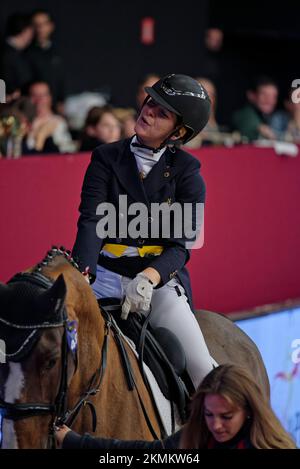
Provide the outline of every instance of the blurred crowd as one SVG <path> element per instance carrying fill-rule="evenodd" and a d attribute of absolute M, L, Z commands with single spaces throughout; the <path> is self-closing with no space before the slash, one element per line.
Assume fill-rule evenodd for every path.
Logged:
<path fill-rule="evenodd" d="M 6 104 L 1 104 L 0 113 L 0 156 L 15 158 L 24 155 L 55 153 L 71 153 L 81 151 L 90 151 L 100 144 L 113 142 L 133 135 L 137 115 L 145 99 L 144 86 L 151 86 L 160 78 L 159 74 L 151 73 L 141 79 L 136 92 L 136 100 L 130 108 L 113 107 L 107 98 L 97 93 L 83 93 L 77 96 L 67 97 L 65 93 L 65 81 L 64 64 L 53 41 L 55 23 L 48 11 L 38 10 L 29 15 L 15 14 L 8 18 L 0 57 L 1 61 L 0 76 L 6 83 Z M 206 31 L 205 39 L 207 75 L 196 78 L 206 89 L 211 99 L 212 109 L 210 119 L 203 132 L 188 144 L 192 149 L 207 145 L 231 145 L 255 142 L 259 140 L 279 141 L 300 143 L 300 93 L 295 97 L 293 88 L 288 89 L 282 102 L 279 101 L 279 87 L 273 78 L 266 76 L 254 76 L 245 96 L 245 106 L 232 113 L 227 126 L 218 124 L 217 113 L 218 103 L 222 102 L 223 96 L 226 92 L 226 85 L 217 89 L 217 78 L 218 68 L 217 57 L 222 48 L 223 34 L 220 29 L 212 28 Z"/>

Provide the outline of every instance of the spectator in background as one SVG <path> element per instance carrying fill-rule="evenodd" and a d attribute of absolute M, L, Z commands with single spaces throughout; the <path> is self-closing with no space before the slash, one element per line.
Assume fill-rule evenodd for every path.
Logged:
<path fill-rule="evenodd" d="M 19 99 L 1 108 L 0 117 L 0 130 L 1 152 L 8 158 L 18 158 L 21 156 L 31 155 L 45 153 L 55 153 L 59 151 L 53 140 L 50 136 L 45 138 L 43 143 L 43 147 L 38 151 L 30 145 L 30 140 L 29 136 L 32 128 L 32 124 L 36 115 L 35 107 L 27 97 L 20 97 Z M 5 131 L 9 131 L 5 140 L 4 135 L 1 135 L 1 127 L 3 131 L 3 127 L 5 127 Z M 9 130 L 5 124 L 9 123 L 8 119 L 12 122 Z"/>
<path fill-rule="evenodd" d="M 139 83 L 136 97 L 137 109 L 138 113 L 140 111 L 147 96 L 146 92 L 145 91 L 145 87 L 152 87 L 160 78 L 158 74 L 154 73 L 149 73 L 142 78 Z"/>
<path fill-rule="evenodd" d="M 212 130 L 218 130 L 219 127 L 216 121 L 216 113 L 217 97 L 217 93 L 216 88 L 213 82 L 207 78 L 201 77 L 195 79 L 207 90 L 207 91 L 211 101 L 211 110 L 209 120 L 207 125 L 205 128 Z"/>
<path fill-rule="evenodd" d="M 28 15 L 17 13 L 8 18 L 5 33 L 5 43 L 1 55 L 1 78 L 3 78 L 6 84 L 7 102 L 18 98 L 21 94 L 22 89 L 33 79 L 33 71 L 25 56 L 25 50 L 31 43 L 33 36 L 33 29 Z"/>
<path fill-rule="evenodd" d="M 296 143 L 300 143 L 300 87 L 298 91 L 293 89 L 289 90 L 288 94 L 284 100 L 284 109 L 276 112 L 272 118 L 272 127 L 276 133 L 277 137 L 283 140 Z"/>
<path fill-rule="evenodd" d="M 242 106 L 244 102 L 244 95 L 248 82 L 250 62 L 249 55 L 244 53 L 242 42 L 239 34 L 224 28 L 226 26 L 222 18 L 219 22 L 216 18 L 204 32 L 203 43 L 203 49 L 198 59 L 198 74 L 211 80 L 218 90 L 218 94 L 221 98 L 218 104 L 217 111 L 217 120 L 219 124 L 228 128 L 231 127 L 232 112 Z"/>
<path fill-rule="evenodd" d="M 286 99 L 284 105 L 289 117 L 288 122 L 286 134 L 286 140 L 292 141 L 296 143 L 300 144 L 300 102 L 299 97 L 300 99 L 300 92 L 299 94 L 300 89 L 297 90 L 298 95 L 297 102 L 292 100 L 292 97 L 295 90 L 291 93 L 288 99 Z"/>
<path fill-rule="evenodd" d="M 213 52 L 218 52 L 222 49 L 223 43 L 223 32 L 221 29 L 217 28 L 208 28 L 205 32 L 205 44 L 207 49 Z"/>
<path fill-rule="evenodd" d="M 91 108 L 87 115 L 80 144 L 79 151 L 92 151 L 98 146 L 104 143 L 113 143 L 121 138 L 121 124 L 115 115 L 112 107 L 108 106 L 100 107 L 96 106 Z"/>
<path fill-rule="evenodd" d="M 134 109 L 130 108 L 114 108 L 114 113 L 117 118 L 121 124 L 121 138 L 128 138 L 132 137 L 135 133 L 136 116 L 136 112 Z"/>
<path fill-rule="evenodd" d="M 224 35 L 222 30 L 216 27 L 212 27 L 205 30 L 204 41 L 204 47 L 205 45 L 204 53 L 204 57 L 202 63 L 202 67 L 203 73 L 210 78 L 213 82 L 217 81 L 221 73 L 221 61 Z"/>
<path fill-rule="evenodd" d="M 49 86 L 46 82 L 34 82 L 29 87 L 28 93 L 31 103 L 35 106 L 36 112 L 36 116 L 33 121 L 31 130 L 27 140 L 28 148 L 35 150 L 38 152 L 43 150 L 46 141 L 50 136 L 61 154 L 62 153 L 75 151 L 75 145 L 68 130 L 67 121 L 62 117 L 52 112 L 52 98 Z"/>
<path fill-rule="evenodd" d="M 276 133 L 272 127 L 272 118 L 274 115 L 278 100 L 278 88 L 276 83 L 269 77 L 260 77 L 255 82 L 253 87 L 247 91 L 248 104 L 242 109 L 235 112 L 233 116 L 233 127 L 239 131 L 243 136 L 247 137 L 249 141 L 253 141 L 262 138 L 273 140 L 276 139 Z"/>
<path fill-rule="evenodd" d="M 217 95 L 216 88 L 213 82 L 207 78 L 200 77 L 195 79 L 206 89 L 211 101 L 211 108 L 209 120 L 203 131 L 199 134 L 186 145 L 190 148 L 198 148 L 205 142 L 214 143 L 215 137 L 219 132 L 219 127 L 216 120 L 216 109 Z"/>
<path fill-rule="evenodd" d="M 34 105 L 28 97 L 20 97 L 12 106 L 12 110 L 15 110 L 19 113 L 22 130 L 23 137 L 22 144 L 22 155 L 30 155 L 44 153 L 59 153 L 59 148 L 55 144 L 51 136 L 45 137 L 42 149 L 36 150 L 35 148 L 31 148 L 28 144 L 30 141 L 30 135 L 33 123 L 36 117 L 36 110 Z"/>
<path fill-rule="evenodd" d="M 56 111 L 63 114 L 63 104 L 65 96 L 63 62 L 61 58 L 58 54 L 52 40 L 52 36 L 55 29 L 55 25 L 50 13 L 44 10 L 36 10 L 32 15 L 31 20 L 35 35 L 33 43 L 27 52 L 27 57 L 31 65 L 34 75 L 34 80 L 46 82 L 50 86 L 53 101 L 53 105 Z"/>

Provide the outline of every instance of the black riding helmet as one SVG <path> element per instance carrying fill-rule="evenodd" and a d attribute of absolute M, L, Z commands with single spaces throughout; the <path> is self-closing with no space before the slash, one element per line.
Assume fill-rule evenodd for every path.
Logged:
<path fill-rule="evenodd" d="M 170 74 L 155 83 L 152 87 L 144 87 L 148 95 L 145 101 L 146 103 L 150 96 L 157 103 L 179 116 L 179 127 L 174 131 L 176 132 L 180 126 L 184 126 L 187 131 L 186 135 L 180 139 L 181 143 L 186 143 L 199 133 L 206 125 L 209 119 L 211 103 L 208 94 L 203 86 L 196 80 L 188 76 L 180 74 Z M 172 133 L 169 138 L 174 134 Z M 164 142 L 165 144 L 170 142 Z"/>

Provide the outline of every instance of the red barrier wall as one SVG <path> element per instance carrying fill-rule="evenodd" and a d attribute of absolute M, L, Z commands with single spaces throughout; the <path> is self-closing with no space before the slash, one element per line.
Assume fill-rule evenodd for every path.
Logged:
<path fill-rule="evenodd" d="M 204 248 L 193 251 L 189 267 L 191 273 L 195 304 L 197 308 L 226 312 L 241 310 L 268 303 L 279 302 L 292 298 L 300 297 L 300 276 L 298 272 L 300 264 L 300 158 L 279 157 L 270 149 L 260 149 L 246 146 L 231 149 L 221 148 L 210 148 L 192 152 L 202 163 L 202 170 L 207 186 L 207 200 L 205 214 Z M 53 244 L 62 244 L 71 249 L 75 238 L 81 185 L 90 156 L 82 154 L 71 156 L 56 156 L 28 157 L 17 160 L 0 160 L 0 195 L 2 216 L 0 235 L 0 279 L 5 282 L 15 273 L 41 260 L 47 249 Z"/>

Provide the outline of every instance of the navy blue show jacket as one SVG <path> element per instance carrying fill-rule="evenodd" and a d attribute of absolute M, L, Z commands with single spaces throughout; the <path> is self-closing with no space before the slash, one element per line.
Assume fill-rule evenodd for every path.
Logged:
<path fill-rule="evenodd" d="M 205 202 L 205 184 L 200 172 L 200 162 L 190 154 L 180 149 L 172 150 L 168 148 L 150 171 L 145 179 L 141 179 L 134 155 L 130 149 L 131 139 L 125 139 L 115 143 L 102 145 L 96 148 L 92 154 L 91 161 L 85 175 L 81 196 L 80 213 L 77 236 L 73 250 L 73 255 L 77 257 L 82 270 L 89 266 L 91 274 L 95 275 L 100 252 L 105 243 L 119 244 L 138 247 L 149 246 L 163 246 L 163 252 L 158 256 L 150 256 L 144 259 L 143 268 L 152 267 L 158 271 L 161 277 L 160 287 L 176 276 L 184 287 L 189 301 L 192 308 L 192 296 L 189 275 L 185 267 L 191 252 L 186 247 L 186 239 L 184 233 L 179 237 L 172 236 L 174 226 L 170 228 L 171 235 L 167 238 L 162 236 L 151 238 L 151 204 L 166 202 L 170 205 L 176 202 L 180 204 L 189 203 L 193 206 L 193 229 L 196 222 L 196 204 Z M 96 212 L 98 205 L 105 202 L 112 203 L 116 208 L 119 217 L 119 199 L 121 195 L 127 195 L 127 205 L 137 202 L 142 202 L 149 208 L 149 237 L 134 239 L 128 236 L 121 238 L 117 236 L 102 239 L 97 236 L 96 227 L 101 218 Z M 121 258 L 123 263 L 130 262 L 130 257 Z M 141 268 L 137 266 L 137 271 L 128 276 L 135 276 Z M 128 224 L 132 217 L 128 216 Z"/>

